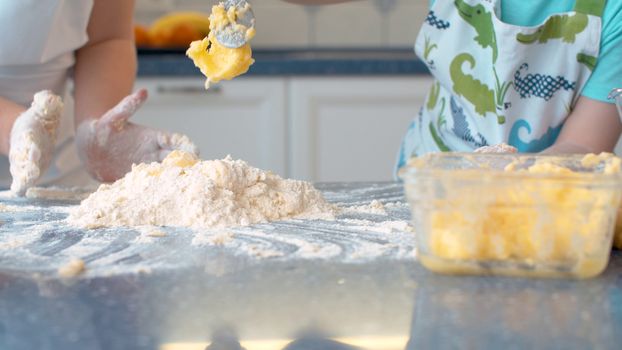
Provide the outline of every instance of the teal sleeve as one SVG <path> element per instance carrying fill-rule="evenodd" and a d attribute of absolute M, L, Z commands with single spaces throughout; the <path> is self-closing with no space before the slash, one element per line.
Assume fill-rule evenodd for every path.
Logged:
<path fill-rule="evenodd" d="M 600 54 L 595 68 L 582 93 L 582 95 L 595 100 L 612 103 L 614 102 L 607 99 L 608 94 L 615 88 L 622 88 L 622 1 L 618 1 L 608 0 L 603 17 L 603 24 L 601 36 Z"/>

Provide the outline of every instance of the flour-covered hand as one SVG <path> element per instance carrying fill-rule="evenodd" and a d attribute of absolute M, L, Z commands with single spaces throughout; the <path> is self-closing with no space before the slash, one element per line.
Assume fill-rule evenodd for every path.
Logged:
<path fill-rule="evenodd" d="M 161 162 L 172 150 L 181 150 L 198 155 L 198 149 L 185 135 L 169 133 L 129 122 L 128 119 L 140 108 L 147 98 L 147 90 L 141 89 L 123 100 L 116 106 L 98 119 L 86 120 L 79 125 L 76 134 L 76 141 L 79 155 L 87 170 L 96 179 L 103 182 L 112 182 L 124 176 L 131 168 L 133 164 L 155 162 Z"/>
<path fill-rule="evenodd" d="M 476 153 L 517 153 L 517 149 L 514 147 L 504 143 L 494 145 L 490 146 L 484 146 L 479 148 L 474 151 Z"/>
<path fill-rule="evenodd" d="M 34 95 L 32 106 L 17 118 L 11 129 L 9 157 L 10 165 L 10 171 L 12 178 L 11 191 L 20 196 L 24 195 L 27 189 L 35 184 L 49 166 L 53 155 L 61 116 L 63 109 L 63 103 L 60 97 L 49 91 L 41 91 Z"/>

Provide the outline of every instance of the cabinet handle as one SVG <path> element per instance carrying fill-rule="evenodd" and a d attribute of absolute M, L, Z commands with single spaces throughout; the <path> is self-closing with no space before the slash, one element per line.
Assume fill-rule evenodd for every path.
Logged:
<path fill-rule="evenodd" d="M 157 93 L 162 94 L 219 94 L 223 92 L 221 86 L 212 86 L 207 90 L 202 86 L 167 86 L 159 85 L 156 89 Z"/>

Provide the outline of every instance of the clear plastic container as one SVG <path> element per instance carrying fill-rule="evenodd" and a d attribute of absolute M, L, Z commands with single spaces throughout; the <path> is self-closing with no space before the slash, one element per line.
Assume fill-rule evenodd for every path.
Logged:
<path fill-rule="evenodd" d="M 618 208 L 622 196 L 621 159 L 609 154 L 566 157 L 506 154 L 440 153 L 413 159 L 400 175 L 404 182 L 406 195 L 410 204 L 418 245 L 419 260 L 427 268 L 437 272 L 455 274 L 492 274 L 525 276 L 586 278 L 595 276 L 602 272 L 608 263 Z"/>
<path fill-rule="evenodd" d="M 620 208 L 618 212 L 618 217 L 615 231 L 614 240 L 614 247 L 619 248 L 617 249 L 622 249 L 622 208 Z M 614 100 L 617 106 L 617 108 L 621 118 L 622 118 L 622 89 L 618 88 L 619 89 L 615 89 L 610 93 L 609 98 Z"/>

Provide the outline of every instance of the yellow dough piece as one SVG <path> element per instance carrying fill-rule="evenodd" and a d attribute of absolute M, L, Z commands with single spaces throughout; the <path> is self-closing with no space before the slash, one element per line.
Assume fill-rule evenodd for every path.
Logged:
<path fill-rule="evenodd" d="M 170 167 L 189 168 L 193 166 L 199 162 L 199 158 L 195 154 L 178 150 L 174 150 L 166 156 L 162 162 L 162 166 L 156 167 L 150 167 L 147 173 L 150 176 L 160 176 L 166 167 Z M 132 169 L 140 167 L 146 168 L 148 166 L 145 164 L 133 165 Z"/>
<path fill-rule="evenodd" d="M 211 83 L 216 83 L 222 80 L 230 80 L 247 72 L 249 68 L 254 62 L 252 55 L 252 50 L 248 42 L 255 36 L 255 28 L 247 28 L 237 23 L 236 19 L 242 15 L 248 8 L 248 4 L 245 9 L 238 11 L 233 7 L 227 12 L 222 3 L 213 7 L 210 17 L 210 34 L 202 40 L 192 42 L 186 53 L 193 61 L 194 63 L 207 78 L 205 85 L 207 90 Z M 241 47 L 233 49 L 221 45 L 216 38 L 215 32 L 216 32 L 230 25 L 236 30 L 245 31 L 246 34 L 247 44 Z"/>
<path fill-rule="evenodd" d="M 58 273 L 60 277 L 68 279 L 70 278 L 74 278 L 80 275 L 85 272 L 86 268 L 85 262 L 81 259 L 77 258 L 74 258 L 66 264 L 58 268 Z"/>
<path fill-rule="evenodd" d="M 425 238 L 420 257 L 425 266 L 435 271 L 451 273 L 469 273 L 486 271 L 480 263 L 497 264 L 497 272 L 513 275 L 529 275 L 552 276 L 572 275 L 580 278 L 593 276 L 601 272 L 607 264 L 611 242 L 612 220 L 619 204 L 621 191 L 612 185 L 603 185 L 598 181 L 606 175 L 621 173 L 621 159 L 610 154 L 586 155 L 579 163 L 586 168 L 602 167 L 602 174 L 579 173 L 555 158 L 543 158 L 528 166 L 523 165 L 520 159 L 507 165 L 503 170 L 506 175 L 481 169 L 456 169 L 449 180 L 444 179 L 436 182 L 435 194 L 412 201 L 413 211 L 423 217 Z M 524 270 L 512 268 L 513 263 L 529 268 Z M 418 187 L 410 191 L 423 191 Z M 423 205 L 428 209 L 416 209 Z"/>
<path fill-rule="evenodd" d="M 191 153 L 186 152 L 178 150 L 173 150 L 162 162 L 163 166 L 175 166 L 184 168 L 191 167 L 196 164 L 199 160 L 197 156 Z"/>

